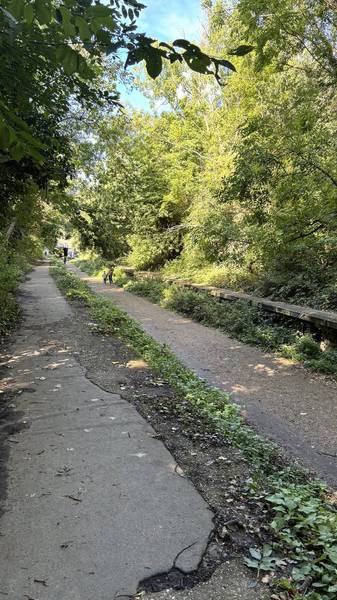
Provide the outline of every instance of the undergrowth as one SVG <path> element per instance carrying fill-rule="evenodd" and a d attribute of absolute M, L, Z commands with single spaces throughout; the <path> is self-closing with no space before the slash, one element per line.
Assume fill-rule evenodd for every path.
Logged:
<path fill-rule="evenodd" d="M 68 299 L 80 301 L 89 308 L 92 319 L 106 331 L 119 337 L 147 361 L 151 368 L 165 378 L 178 394 L 209 419 L 215 430 L 223 435 L 234 445 L 241 450 L 246 458 L 255 467 L 255 475 L 250 486 L 250 495 L 266 508 L 266 525 L 273 537 L 273 545 L 261 549 L 251 549 L 251 556 L 246 558 L 246 564 L 259 573 L 265 571 L 276 572 L 279 579 L 276 584 L 286 597 L 295 600 L 337 600 L 337 498 L 318 481 L 310 479 L 307 474 L 294 467 L 284 467 L 277 446 L 265 440 L 246 424 L 239 407 L 229 402 L 227 394 L 209 386 L 181 363 L 165 345 L 160 345 L 147 334 L 125 313 L 109 301 L 94 294 L 88 286 L 61 266 L 51 269 L 58 286 Z"/>
<path fill-rule="evenodd" d="M 156 279 L 129 279 L 119 268 L 115 277 L 116 283 L 123 286 L 126 290 L 138 295 L 143 296 L 165 308 L 175 311 L 205 325 L 217 328 L 231 336 L 245 343 L 259 346 L 265 350 L 273 352 L 282 357 L 302 363 L 312 371 L 332 375 L 337 374 L 337 349 L 333 347 L 322 345 L 314 334 L 301 331 L 287 319 L 281 316 L 270 315 L 261 309 L 251 306 L 245 301 L 236 301 L 220 302 L 204 293 L 188 289 Z"/>
<path fill-rule="evenodd" d="M 21 314 L 21 309 L 16 298 L 16 293 L 19 285 L 28 269 L 27 264 L 22 260 L 16 260 L 12 257 L 10 262 L 7 262 L 7 258 L 4 256 L 0 260 L 0 337 L 2 338 L 8 336 L 9 334 L 19 321 Z"/>
<path fill-rule="evenodd" d="M 87 258 L 75 259 L 73 262 L 79 269 L 84 271 L 93 276 L 100 274 L 104 269 L 106 265 L 102 258 L 97 257 L 95 258 Z"/>

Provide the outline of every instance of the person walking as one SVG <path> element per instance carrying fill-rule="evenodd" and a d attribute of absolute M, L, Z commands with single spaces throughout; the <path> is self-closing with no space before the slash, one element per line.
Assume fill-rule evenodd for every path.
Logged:
<path fill-rule="evenodd" d="M 108 274 L 109 284 L 112 285 L 113 275 L 113 269 L 111 266 L 108 271 Z"/>
<path fill-rule="evenodd" d="M 68 255 L 68 248 L 69 247 L 65 246 L 63 248 L 63 260 L 64 264 L 66 264 Z"/>

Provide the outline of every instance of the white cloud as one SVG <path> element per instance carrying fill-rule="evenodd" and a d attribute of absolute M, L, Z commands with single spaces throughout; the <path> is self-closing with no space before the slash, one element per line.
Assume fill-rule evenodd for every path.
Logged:
<path fill-rule="evenodd" d="M 168 3 L 167 0 L 148 0 L 147 7 L 141 14 L 139 21 L 139 29 L 154 37 L 158 37 L 167 41 L 172 41 L 178 37 L 185 37 L 195 41 L 200 40 L 201 30 L 202 14 L 199 0 L 172 0 Z"/>

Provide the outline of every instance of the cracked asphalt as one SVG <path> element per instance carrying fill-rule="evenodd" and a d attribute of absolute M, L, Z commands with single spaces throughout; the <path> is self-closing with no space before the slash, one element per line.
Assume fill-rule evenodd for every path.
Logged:
<path fill-rule="evenodd" d="M 197 569 L 213 528 L 211 510 L 187 478 L 180 476 L 174 459 L 150 426 L 129 403 L 118 394 L 108 393 L 87 379 L 76 353 L 63 334 L 72 320 L 71 310 L 57 289 L 49 274 L 47 266 L 38 266 L 23 287 L 22 300 L 25 316 L 22 326 L 2 365 L 3 374 L 1 402 L 7 399 L 6 418 L 0 422 L 1 499 L 0 540 L 1 574 L 0 593 L 10 600 L 29 598 L 36 600 L 112 600 L 118 596 L 134 596 L 140 581 L 171 569 L 174 563 L 183 573 Z"/>

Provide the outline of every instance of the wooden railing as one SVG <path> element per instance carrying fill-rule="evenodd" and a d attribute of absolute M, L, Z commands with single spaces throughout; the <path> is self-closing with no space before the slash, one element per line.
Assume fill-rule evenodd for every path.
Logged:
<path fill-rule="evenodd" d="M 222 301 L 226 301 L 243 300 L 250 304 L 271 312 L 283 315 L 312 324 L 321 329 L 332 329 L 337 331 L 337 312 L 319 310 L 308 307 L 291 304 L 279 301 L 273 301 L 269 299 L 248 294 L 233 291 L 229 289 L 205 285 L 165 277 L 165 282 L 169 283 L 173 283 L 178 286 L 206 293 Z M 122 267 L 125 273 L 132 277 L 138 277 L 155 279 L 160 276 L 154 272 L 144 271 L 139 271 L 130 267 Z"/>

